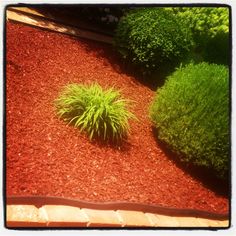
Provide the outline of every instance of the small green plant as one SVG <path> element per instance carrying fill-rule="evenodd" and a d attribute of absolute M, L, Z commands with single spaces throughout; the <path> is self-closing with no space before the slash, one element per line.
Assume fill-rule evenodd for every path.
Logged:
<path fill-rule="evenodd" d="M 158 131 L 158 138 L 168 145 L 180 157 L 182 161 L 189 162 L 199 166 L 204 166 L 208 168 L 213 169 L 218 176 L 223 178 L 227 176 L 228 167 L 230 152 L 229 106 L 229 98 L 230 94 L 229 87 L 229 74 L 228 70 L 225 66 L 205 63 L 201 63 L 196 65 L 190 64 L 183 68 L 176 70 L 173 74 L 169 76 L 164 86 L 158 90 L 155 98 L 151 106 L 150 113 L 152 120 Z"/>
<path fill-rule="evenodd" d="M 112 88 L 106 89 L 108 90 L 103 90 L 102 87 L 97 84 L 88 85 L 76 84 L 68 84 L 62 92 L 59 97 L 55 102 L 58 114 L 62 118 L 67 122 L 74 125 L 76 127 L 80 128 L 81 131 L 86 131 L 91 139 L 95 137 L 102 138 L 106 141 L 112 140 L 113 141 L 118 141 L 127 136 L 129 129 L 128 118 L 134 118 L 133 114 L 127 110 L 127 106 L 131 101 L 121 98 L 119 91 Z"/>
<path fill-rule="evenodd" d="M 154 70 L 158 70 L 165 64 L 172 64 L 178 62 L 189 52 L 193 44 L 192 35 L 188 25 L 183 22 L 180 23 L 180 18 L 172 12 L 168 11 L 164 8 L 151 7 L 153 8 L 140 8 L 132 10 L 123 17 L 121 19 L 116 30 L 115 39 L 115 45 L 123 57 L 124 58 L 136 65 L 146 74 Z"/>

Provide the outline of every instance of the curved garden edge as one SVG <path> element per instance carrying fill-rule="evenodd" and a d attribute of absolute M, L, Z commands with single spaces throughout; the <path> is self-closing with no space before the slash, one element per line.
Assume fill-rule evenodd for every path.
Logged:
<path fill-rule="evenodd" d="M 66 205 L 75 207 L 96 209 L 99 210 L 122 210 L 141 211 L 149 213 L 153 213 L 171 216 L 197 217 L 216 220 L 229 220 L 229 214 L 224 214 L 211 212 L 207 211 L 199 210 L 185 208 L 181 209 L 151 204 L 135 203 L 122 201 L 110 202 L 98 202 L 86 201 L 78 199 L 65 198 L 61 197 L 55 197 L 33 196 L 7 196 L 6 201 L 7 204 L 11 205 L 22 204 L 20 205 L 30 204 L 35 206 L 40 207 L 46 204 L 55 205 Z"/>

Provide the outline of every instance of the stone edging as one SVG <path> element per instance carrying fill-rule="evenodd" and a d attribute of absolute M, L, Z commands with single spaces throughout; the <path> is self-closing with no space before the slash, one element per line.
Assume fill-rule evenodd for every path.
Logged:
<path fill-rule="evenodd" d="M 98 210 L 86 208 L 81 208 L 63 205 L 44 205 L 39 208 L 33 205 L 7 205 L 7 212 L 6 227 L 9 228 L 43 228 L 69 228 L 101 228 L 124 228 L 138 228 L 142 227 L 149 228 L 163 227 L 168 228 L 172 227 L 185 228 L 205 228 L 212 229 L 218 228 L 225 229 L 229 227 L 229 220 L 214 220 L 192 217 L 174 217 L 157 214 L 143 212 L 141 211 L 117 210 Z"/>
<path fill-rule="evenodd" d="M 124 210 L 139 211 L 157 214 L 172 216 L 193 217 L 197 217 L 218 220 L 227 220 L 230 216 L 227 214 L 222 214 L 205 211 L 192 209 L 181 209 L 168 207 L 158 206 L 160 205 L 146 204 L 140 203 L 122 202 L 116 201 L 118 202 L 94 202 L 84 201 L 79 199 L 75 199 L 59 197 L 32 196 L 8 196 L 5 202 L 9 205 L 18 204 L 22 205 L 27 204 L 34 205 L 38 207 L 45 205 L 64 205 L 82 208 L 87 208 L 99 210 Z"/>

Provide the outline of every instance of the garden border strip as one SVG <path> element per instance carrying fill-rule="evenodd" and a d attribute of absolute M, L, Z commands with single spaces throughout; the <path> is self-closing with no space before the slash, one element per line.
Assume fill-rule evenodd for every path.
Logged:
<path fill-rule="evenodd" d="M 11 6 L 10 5 L 9 10 L 14 11 L 25 14 L 31 16 L 36 16 L 46 19 L 44 20 L 52 21 L 56 23 L 66 25 L 72 27 L 81 28 L 79 29 L 84 30 L 104 35 L 111 37 L 113 36 L 113 34 L 103 29 L 92 26 L 88 23 L 81 21 L 82 26 L 78 24 L 72 20 L 66 18 L 60 19 L 53 16 L 50 12 L 46 13 L 42 13 L 39 11 L 37 11 L 37 4 L 35 7 L 33 6 L 26 7 L 22 6 Z"/>
<path fill-rule="evenodd" d="M 15 205 L 19 204 L 24 205 L 34 205 L 38 207 L 45 205 L 64 205 L 77 207 L 84 208 L 88 208 L 100 210 L 122 210 L 141 211 L 147 213 L 153 213 L 171 216 L 199 217 L 202 218 L 218 220 L 229 220 L 229 214 L 223 214 L 205 211 L 201 210 L 189 209 L 187 208 L 181 209 L 170 207 L 166 207 L 158 205 L 139 203 L 125 202 L 121 201 L 101 202 L 84 201 L 84 200 L 75 199 L 59 197 L 37 196 L 6 196 L 6 203 L 9 205 Z"/>
<path fill-rule="evenodd" d="M 28 15 L 38 16 L 41 17 L 50 19 L 51 18 L 47 17 L 44 15 L 36 11 L 32 8 L 27 7 L 15 6 L 11 6 L 7 8 L 7 10 L 14 11 L 27 14 Z"/>
<path fill-rule="evenodd" d="M 18 22 L 26 24 L 32 26 L 45 29 L 47 30 L 56 31 L 56 32 L 74 36 L 88 39 L 93 40 L 104 43 L 111 44 L 112 44 L 113 40 L 113 38 L 109 36 L 99 33 L 94 32 L 87 30 L 83 30 L 79 28 L 74 26 L 70 26 L 65 24 L 59 23 L 41 16 L 27 13 L 19 11 L 15 9 L 14 10 L 10 8 L 6 11 L 7 13 L 7 20 L 15 21 Z"/>
<path fill-rule="evenodd" d="M 167 216 L 159 214 L 148 213 L 140 211 L 120 210 L 100 210 L 85 208 L 74 207 L 65 205 L 44 205 L 39 208 L 33 205 L 7 205 L 7 214 L 6 227 L 11 228 L 30 228 L 34 227 L 59 228 L 63 227 L 78 228 L 84 227 L 89 228 L 91 227 L 96 228 L 104 227 L 109 228 L 120 228 L 127 227 L 138 228 L 143 227 L 151 229 L 156 228 L 170 227 L 187 228 L 208 228 L 209 230 L 222 229 L 226 229 L 230 227 L 229 220 L 216 220 L 193 217 L 180 217 Z"/>

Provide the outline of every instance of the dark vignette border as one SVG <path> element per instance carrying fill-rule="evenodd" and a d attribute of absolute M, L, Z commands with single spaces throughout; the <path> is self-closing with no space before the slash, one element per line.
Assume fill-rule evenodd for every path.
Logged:
<path fill-rule="evenodd" d="M 230 188 L 229 197 L 229 226 L 226 228 L 219 227 L 215 228 L 203 227 L 194 227 L 190 228 L 186 227 L 169 228 L 169 227 L 148 228 L 144 227 L 120 228 L 79 228 L 89 230 L 89 229 L 110 230 L 115 229 L 130 230 L 134 229 L 147 230 L 151 229 L 160 230 L 164 229 L 168 230 L 172 229 L 177 230 L 181 230 L 185 229 L 192 230 L 199 230 L 203 229 L 213 231 L 220 229 L 229 229 L 231 226 L 231 217 L 232 213 L 231 210 L 232 188 L 232 168 L 231 164 L 232 158 L 232 134 L 231 130 L 232 124 L 232 10 L 230 5 L 224 4 L 207 3 L 179 4 L 110 4 L 112 3 L 104 4 L 63 4 L 55 4 L 51 3 L 45 4 L 25 4 L 21 3 L 17 4 L 10 4 L 5 6 L 3 15 L 4 19 L 3 36 L 3 112 L 3 186 L 3 195 L 4 217 L 4 225 L 6 229 L 29 230 L 47 230 L 51 229 L 58 230 L 73 230 L 78 228 L 59 228 L 55 227 L 51 228 L 50 227 L 44 228 L 31 227 L 23 228 L 8 228 L 6 222 L 6 203 L 16 204 L 20 202 L 25 205 L 28 200 L 36 205 L 41 205 L 42 196 L 34 197 L 22 197 L 12 196 L 8 198 L 6 195 L 6 146 L 6 136 L 7 132 L 6 127 L 6 113 L 7 109 L 6 104 L 6 32 L 6 26 L 7 22 L 6 17 L 7 7 L 41 7 L 54 6 L 58 7 L 73 6 L 79 6 L 83 7 L 90 6 L 105 7 L 117 6 L 121 7 L 123 6 L 146 7 L 226 7 L 229 11 L 229 51 L 230 49 L 229 58 L 229 69 L 230 79 L 229 88 L 231 92 L 230 95 L 229 115 L 230 119 L 229 125 L 230 133 L 230 153 L 231 153 L 229 165 L 229 184 Z M 69 204 L 89 206 L 96 209 L 103 209 L 107 207 L 111 209 L 118 207 L 122 207 L 124 209 L 131 209 L 150 210 L 150 207 L 154 207 L 159 212 L 165 213 L 170 212 L 174 213 L 176 209 L 173 208 L 156 206 L 141 204 L 135 204 L 124 202 L 116 202 L 96 204 L 91 202 L 54 197 L 48 197 L 46 201 L 52 204 L 58 202 Z M 226 215 L 215 214 L 211 215 L 211 213 L 207 212 L 189 209 L 183 209 L 182 213 L 180 208 L 174 215 L 197 215 L 205 217 L 221 219 L 225 219 Z"/>

